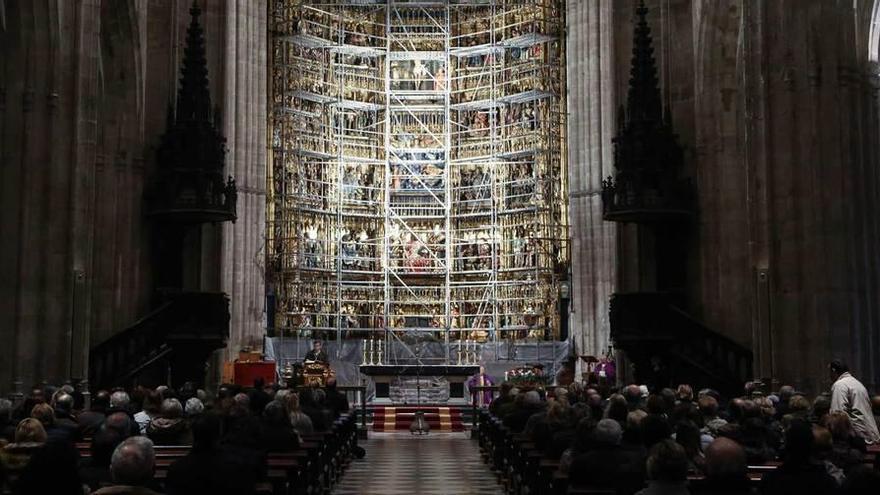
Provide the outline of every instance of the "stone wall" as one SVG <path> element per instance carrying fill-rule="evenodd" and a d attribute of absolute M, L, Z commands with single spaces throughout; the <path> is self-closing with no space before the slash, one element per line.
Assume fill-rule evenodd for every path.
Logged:
<path fill-rule="evenodd" d="M 572 305 L 570 319 L 572 338 L 579 354 L 603 356 L 609 343 L 609 294 L 615 290 L 615 262 L 617 255 L 617 227 L 602 220 L 601 185 L 603 179 L 613 173 L 613 149 L 611 141 L 615 130 L 615 111 L 613 20 L 614 0 L 598 0 L 594 2 L 568 2 L 566 16 L 567 30 L 568 142 L 572 266 L 571 289 Z"/>
<path fill-rule="evenodd" d="M 150 231 L 142 211 L 142 190 L 154 167 L 154 153 L 166 124 L 167 108 L 173 104 L 191 2 L 184 0 L 8 0 L 0 4 L 0 146 L 0 276 L 0 387 L 3 392 L 44 380 L 52 382 L 85 376 L 89 348 L 130 325 L 149 310 L 152 293 Z M 212 96 L 221 113 L 229 151 L 227 166 L 239 183 L 238 222 L 230 226 L 205 226 L 190 244 L 192 288 L 226 291 L 232 295 L 232 349 L 244 342 L 260 341 L 263 304 L 261 263 L 265 153 L 265 69 L 266 1 L 202 2 Z"/>
<path fill-rule="evenodd" d="M 649 17 L 665 100 L 671 104 L 674 126 L 685 149 L 687 174 L 695 180 L 699 197 L 699 215 L 689 247 L 688 284 L 689 311 L 712 328 L 755 351 L 755 374 L 818 392 L 830 385 L 824 365 L 833 355 L 847 359 L 866 384 L 880 387 L 880 324 L 877 307 L 880 270 L 878 263 L 878 128 L 875 66 L 869 64 L 869 53 L 876 53 L 878 8 L 874 0 L 785 0 L 763 1 L 725 0 L 648 0 Z M 579 172 L 599 170 L 580 150 L 589 142 L 578 129 L 592 120 L 590 111 L 576 115 L 581 101 L 623 103 L 628 82 L 634 2 L 611 2 L 604 18 L 611 19 L 610 36 L 574 18 L 569 21 L 569 77 L 582 76 L 570 88 L 573 252 L 575 309 L 586 308 L 586 314 L 573 315 L 573 330 L 587 354 L 596 351 L 606 327 L 593 325 L 608 313 L 603 301 L 612 290 L 651 290 L 650 275 L 637 263 L 646 238 L 635 226 L 620 227 L 611 241 L 617 270 L 615 279 L 601 286 L 583 282 L 592 280 L 583 267 L 586 260 L 604 259 L 603 263 L 615 263 L 613 254 L 607 255 L 608 237 L 595 235 L 596 226 L 584 220 Z M 611 88 L 594 89 L 601 74 L 584 72 L 581 66 L 597 58 L 595 51 L 577 40 L 585 25 L 591 39 L 613 39 L 601 47 L 599 59 L 613 59 Z M 569 2 L 569 15 L 585 10 L 603 11 L 605 2 Z M 607 176 L 611 164 L 601 164 Z"/>

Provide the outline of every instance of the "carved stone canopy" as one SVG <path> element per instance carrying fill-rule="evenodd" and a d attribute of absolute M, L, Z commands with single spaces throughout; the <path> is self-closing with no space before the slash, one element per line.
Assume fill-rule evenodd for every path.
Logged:
<path fill-rule="evenodd" d="M 211 104 L 204 36 L 198 20 L 202 10 L 194 3 L 190 11 L 192 19 L 188 28 L 177 98 L 176 112 L 169 107 L 168 125 L 157 152 L 157 171 L 154 179 L 146 189 L 147 214 L 171 222 L 189 224 L 235 220 L 237 192 L 234 178 L 224 176 L 225 162 L 225 139 L 220 133 Z"/>
<path fill-rule="evenodd" d="M 633 54 L 626 107 L 621 107 L 619 117 L 619 130 L 613 141 L 616 174 L 603 181 L 603 198 L 604 218 L 609 221 L 647 223 L 685 221 L 695 213 L 693 186 L 688 179 L 680 179 L 679 175 L 683 160 L 683 153 L 673 129 L 669 109 L 663 110 L 650 31 L 646 18 L 648 10 L 642 1 L 636 10 L 637 18 L 634 30 Z"/>

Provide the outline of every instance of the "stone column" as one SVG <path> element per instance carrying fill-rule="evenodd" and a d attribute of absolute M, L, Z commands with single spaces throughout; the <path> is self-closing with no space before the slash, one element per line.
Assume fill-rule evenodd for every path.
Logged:
<path fill-rule="evenodd" d="M 858 40 L 858 3 L 784 0 L 771 2 L 709 1 L 695 3 L 696 51 L 697 166 L 696 177 L 700 200 L 699 283 L 691 292 L 698 303 L 699 317 L 713 329 L 753 349 L 756 375 L 817 392 L 829 386 L 824 365 L 834 355 L 849 360 L 868 385 L 877 382 L 878 315 L 876 305 L 878 272 L 877 251 L 877 188 L 874 95 L 866 72 L 867 54 Z"/>
<path fill-rule="evenodd" d="M 613 21 L 613 0 L 598 0 L 589 2 L 567 1 L 567 55 L 569 178 L 572 249 L 572 290 L 571 335 L 579 355 L 603 355 L 609 343 L 609 299 L 615 288 L 615 268 L 617 252 L 617 230 L 615 224 L 602 220 L 601 180 L 613 173 L 613 149 L 611 140 L 615 132 Z"/>
<path fill-rule="evenodd" d="M 225 359 L 231 359 L 245 344 L 261 349 L 265 326 L 265 298 L 264 265 L 266 164 L 267 158 L 267 46 L 268 14 L 266 1 L 235 0 L 227 4 L 225 51 L 225 81 L 223 129 L 228 145 L 227 166 L 228 172 L 235 177 L 238 188 L 238 218 L 235 224 L 223 224 L 222 288 L 231 298 L 230 338 Z"/>

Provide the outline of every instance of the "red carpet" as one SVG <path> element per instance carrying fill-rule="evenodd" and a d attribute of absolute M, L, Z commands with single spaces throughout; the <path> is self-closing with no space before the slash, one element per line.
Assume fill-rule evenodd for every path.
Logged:
<path fill-rule="evenodd" d="M 377 432 L 408 431 L 416 411 L 421 411 L 425 413 L 425 418 L 430 426 L 432 432 L 459 432 L 464 430 L 460 408 L 444 406 L 372 406 L 373 419 L 372 430 Z"/>

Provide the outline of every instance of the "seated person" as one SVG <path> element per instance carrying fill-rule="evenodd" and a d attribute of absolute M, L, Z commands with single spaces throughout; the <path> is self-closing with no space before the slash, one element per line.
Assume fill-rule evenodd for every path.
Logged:
<path fill-rule="evenodd" d="M 99 495 L 107 495 L 123 493 L 135 493 L 139 495 L 153 495 L 158 493 L 148 488 L 154 484 L 153 476 L 155 464 L 155 455 L 152 441 L 145 437 L 138 436 L 128 438 L 118 445 L 111 456 L 110 471 L 113 485 L 102 488 L 92 493 Z"/>
<path fill-rule="evenodd" d="M 706 479 L 696 487 L 691 488 L 692 493 L 696 494 L 731 495 L 749 495 L 753 493 L 748 475 L 748 467 L 746 453 L 742 446 L 730 439 L 722 437 L 715 440 L 706 448 L 705 458 Z"/>
<path fill-rule="evenodd" d="M 98 429 L 94 435 L 90 447 L 91 456 L 81 460 L 79 468 L 79 475 L 82 482 L 88 486 L 90 490 L 94 491 L 111 484 L 110 467 L 112 454 L 120 443 L 125 440 L 125 435 L 116 428 L 104 426 Z"/>
<path fill-rule="evenodd" d="M 191 431 L 188 423 L 183 416 L 183 407 L 177 399 L 170 398 L 164 400 L 162 403 L 159 416 L 152 420 L 147 427 L 146 433 L 149 438 L 158 445 L 191 445 L 192 441 Z"/>
<path fill-rule="evenodd" d="M 0 473 L 7 475 L 18 473 L 24 470 L 33 455 L 41 449 L 47 440 L 47 434 L 42 424 L 39 420 L 32 418 L 25 418 L 18 423 L 14 436 L 14 442 L 4 446 L 0 451 Z"/>
<path fill-rule="evenodd" d="M 687 485 L 688 456 L 684 448 L 672 439 L 666 439 L 652 446 L 647 462 L 647 471 L 650 479 L 648 487 L 636 493 L 636 495 L 690 495 Z"/>
<path fill-rule="evenodd" d="M 645 461 L 644 452 L 623 449 L 620 445 L 623 433 L 622 428 L 618 422 L 612 419 L 602 419 L 592 432 L 590 448 L 574 457 L 569 470 L 571 487 L 588 487 L 592 489 L 613 489 L 619 495 L 630 495 L 643 488 L 645 477 Z"/>
<path fill-rule="evenodd" d="M 811 425 L 807 422 L 802 420 L 795 420 L 785 434 L 785 447 L 782 466 L 763 475 L 759 493 L 777 495 L 809 493 L 819 495 L 837 492 L 837 483 L 827 472 L 825 466 L 816 462 L 813 457 L 814 449 L 814 439 Z"/>
<path fill-rule="evenodd" d="M 329 364 L 329 360 L 327 354 L 322 349 L 322 342 L 319 340 L 315 340 L 313 343 L 313 349 L 312 349 L 306 353 L 304 360 L 305 363 L 314 363 Z"/>
<path fill-rule="evenodd" d="M 212 414 L 205 414 L 195 420 L 192 426 L 193 438 L 193 449 L 184 457 L 174 462 L 169 468 L 165 488 L 168 495 L 202 493 L 209 493 L 217 495 L 232 494 L 246 494 L 255 492 L 253 487 L 258 478 L 255 470 L 251 469 L 244 457 L 239 456 L 235 449 L 221 444 L 222 422 L 220 418 Z"/>

